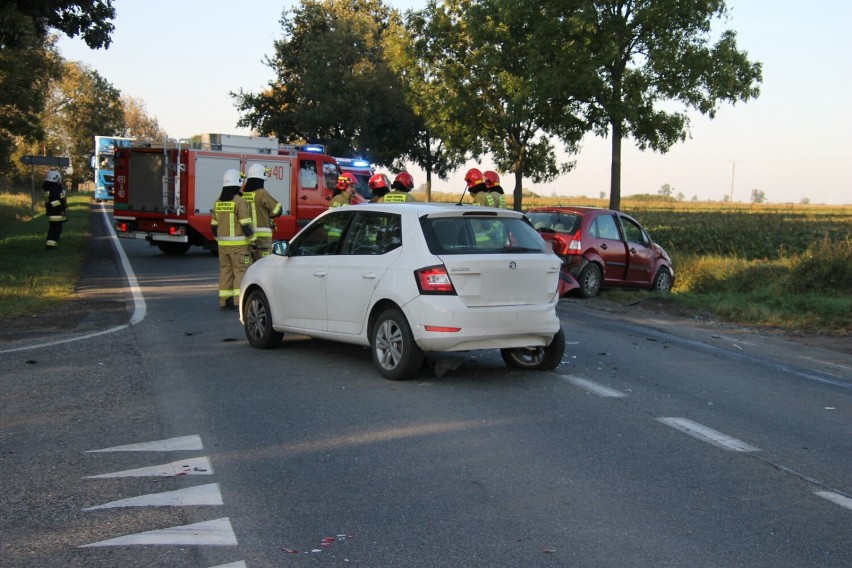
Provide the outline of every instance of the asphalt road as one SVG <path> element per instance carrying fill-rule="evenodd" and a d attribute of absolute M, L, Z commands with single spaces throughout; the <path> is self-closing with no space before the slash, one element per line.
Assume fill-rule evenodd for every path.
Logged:
<path fill-rule="evenodd" d="M 0 566 L 257 567 L 299 565 L 394 567 L 683 567 L 848 567 L 852 558 L 852 356 L 752 332 L 575 300 L 562 301 L 559 308 L 568 345 L 564 362 L 552 373 L 509 371 L 495 351 L 434 357 L 416 380 L 398 383 L 381 380 L 364 348 L 290 337 L 280 349 L 260 352 L 249 347 L 234 313 L 217 310 L 215 257 L 197 249 L 182 257 L 168 257 L 143 242 L 121 241 L 139 285 L 126 286 L 108 234 L 96 233 L 79 311 L 57 314 L 64 323 L 52 325 L 49 317 L 0 332 L 0 507 Z"/>

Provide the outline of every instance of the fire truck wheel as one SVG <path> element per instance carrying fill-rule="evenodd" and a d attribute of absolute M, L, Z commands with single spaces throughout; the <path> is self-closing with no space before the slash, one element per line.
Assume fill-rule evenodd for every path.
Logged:
<path fill-rule="evenodd" d="M 254 289 L 249 294 L 245 302 L 243 310 L 244 329 L 247 340 L 254 348 L 267 349 L 280 345 L 284 334 L 273 329 L 269 301 L 261 289 Z"/>
<path fill-rule="evenodd" d="M 157 245 L 161 252 L 167 255 L 180 255 L 184 254 L 188 251 L 190 247 L 190 243 L 174 243 L 168 242 L 166 243 L 161 243 Z"/>

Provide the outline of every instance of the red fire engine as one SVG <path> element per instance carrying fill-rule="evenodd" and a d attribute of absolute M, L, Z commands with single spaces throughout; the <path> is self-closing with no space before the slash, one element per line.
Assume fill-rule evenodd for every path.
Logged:
<path fill-rule="evenodd" d="M 160 144 L 137 142 L 131 147 L 115 149 L 114 218 L 118 237 L 146 240 L 166 254 L 183 254 L 193 245 L 216 251 L 216 243 L 210 228 L 211 212 L 222 188 L 223 175 L 228 168 L 246 172 L 254 164 L 261 163 L 269 173 L 264 187 L 284 208 L 283 214 L 275 220 L 274 240 L 289 239 L 303 226 L 327 208 L 340 171 L 333 157 L 314 151 L 305 151 L 300 147 L 279 144 L 277 138 L 214 134 L 204 134 L 200 143 L 169 141 Z"/>

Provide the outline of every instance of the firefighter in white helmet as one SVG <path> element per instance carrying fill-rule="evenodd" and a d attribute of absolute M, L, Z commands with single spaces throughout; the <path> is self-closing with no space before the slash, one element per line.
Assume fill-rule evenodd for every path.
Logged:
<path fill-rule="evenodd" d="M 246 179 L 243 186 L 243 199 L 249 204 L 254 234 L 251 238 L 250 249 L 253 262 L 270 254 L 274 230 L 274 219 L 282 214 L 283 208 L 263 186 L 267 175 L 267 169 L 262 163 L 254 163 L 248 170 Z"/>
<path fill-rule="evenodd" d="M 217 240 L 220 272 L 219 283 L 219 305 L 221 310 L 235 309 L 234 299 L 238 299 L 239 291 L 244 274 L 251 263 L 250 240 L 254 233 L 249 205 L 240 195 L 241 183 L 240 171 L 230 169 L 225 172 L 223 179 L 223 186 L 219 199 L 215 202 L 211 222 L 211 229 Z"/>
<path fill-rule="evenodd" d="M 61 233 L 63 228 L 63 224 L 67 221 L 67 205 L 66 194 L 62 182 L 60 173 L 56 170 L 52 170 L 47 173 L 42 186 L 44 197 L 46 214 L 48 222 L 48 228 L 45 248 L 49 251 L 57 250 Z"/>

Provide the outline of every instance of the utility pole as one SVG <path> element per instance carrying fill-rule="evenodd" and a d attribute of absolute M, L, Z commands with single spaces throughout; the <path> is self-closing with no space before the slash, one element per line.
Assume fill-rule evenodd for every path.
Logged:
<path fill-rule="evenodd" d="M 731 161 L 733 160 L 729 161 L 732 165 L 731 190 L 730 188 L 730 203 L 733 203 L 734 184 L 735 174 L 735 170 L 737 161 Z"/>

